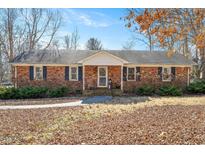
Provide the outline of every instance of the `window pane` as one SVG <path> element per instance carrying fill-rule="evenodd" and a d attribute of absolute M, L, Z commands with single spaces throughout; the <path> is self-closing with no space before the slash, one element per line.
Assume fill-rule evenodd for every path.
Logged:
<path fill-rule="evenodd" d="M 135 75 L 134 74 L 134 68 L 128 68 L 128 80 L 134 80 Z"/>
<path fill-rule="evenodd" d="M 106 76 L 106 72 L 105 68 L 99 68 L 99 75 L 102 76 Z"/>
<path fill-rule="evenodd" d="M 76 80 L 77 79 L 77 75 L 76 74 L 72 74 L 71 77 L 71 79 L 75 79 Z"/>
<path fill-rule="evenodd" d="M 71 73 L 76 73 L 77 70 L 76 67 L 71 67 Z"/>
<path fill-rule="evenodd" d="M 171 68 L 163 68 L 163 80 L 171 80 Z"/>
<path fill-rule="evenodd" d="M 43 78 L 42 75 L 42 68 L 40 67 L 36 67 L 36 79 L 39 80 Z"/>
<path fill-rule="evenodd" d="M 106 86 L 106 78 L 104 77 L 100 77 L 99 81 L 99 85 L 102 86 Z"/>

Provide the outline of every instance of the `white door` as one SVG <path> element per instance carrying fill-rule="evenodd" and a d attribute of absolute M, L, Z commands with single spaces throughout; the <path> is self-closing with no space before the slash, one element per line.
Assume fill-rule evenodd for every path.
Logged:
<path fill-rule="evenodd" d="M 107 87 L 107 67 L 98 67 L 98 87 Z"/>

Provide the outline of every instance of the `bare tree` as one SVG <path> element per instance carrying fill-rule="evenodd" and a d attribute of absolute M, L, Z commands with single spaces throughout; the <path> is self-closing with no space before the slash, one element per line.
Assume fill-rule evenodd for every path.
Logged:
<path fill-rule="evenodd" d="M 127 40 L 122 46 L 122 49 L 125 50 L 131 50 L 135 47 L 136 43 L 137 42 L 133 39 L 131 39 Z"/>
<path fill-rule="evenodd" d="M 26 25 L 26 39 L 28 44 L 27 45 L 28 51 L 30 51 L 33 49 L 35 49 L 38 43 L 44 44 L 44 49 L 47 49 L 50 45 L 51 44 L 54 37 L 61 24 L 61 17 L 59 13 L 60 12 L 55 12 L 51 11 L 48 9 L 38 9 L 34 8 L 32 9 L 21 9 L 21 13 L 25 21 Z"/>
<path fill-rule="evenodd" d="M 101 41 L 96 38 L 90 38 L 87 42 L 86 44 L 86 48 L 90 50 L 102 50 L 102 45 Z"/>
<path fill-rule="evenodd" d="M 71 49 L 71 37 L 69 35 L 67 35 L 65 36 L 64 37 L 65 48 L 68 50 Z"/>
<path fill-rule="evenodd" d="M 79 36 L 78 28 L 76 27 L 71 36 L 71 49 L 76 50 L 77 50 L 77 49 L 79 46 L 80 34 Z"/>

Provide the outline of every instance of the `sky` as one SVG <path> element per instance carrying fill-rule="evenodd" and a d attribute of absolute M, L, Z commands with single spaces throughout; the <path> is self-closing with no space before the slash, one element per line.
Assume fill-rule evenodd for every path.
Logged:
<path fill-rule="evenodd" d="M 83 9 L 57 9 L 61 12 L 63 19 L 61 28 L 60 28 L 58 36 L 61 37 L 65 36 L 67 34 L 71 34 L 73 30 L 74 32 L 75 27 L 77 27 L 80 35 L 80 49 L 85 49 L 85 45 L 88 39 L 92 37 L 98 38 L 102 43 L 103 44 L 103 48 L 106 49 L 117 50 L 122 49 L 122 45 L 127 41 L 133 37 L 134 33 L 129 30 L 129 29 L 125 27 L 125 22 L 119 18 L 124 17 L 126 13 L 126 9 L 105 9 L 101 8 L 97 9 L 87 9 L 81 8 Z M 136 45 L 134 49 L 139 50 L 143 50 L 147 48 L 140 42 L 136 42 Z"/>

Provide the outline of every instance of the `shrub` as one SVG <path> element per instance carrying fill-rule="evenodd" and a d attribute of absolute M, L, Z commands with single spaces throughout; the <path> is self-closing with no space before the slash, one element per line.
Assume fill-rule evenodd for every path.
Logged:
<path fill-rule="evenodd" d="M 25 99 L 26 98 L 41 98 L 46 97 L 46 96 L 48 89 L 49 88 L 43 87 L 25 87 L 21 88 L 18 88 L 17 93 L 17 98 Z"/>
<path fill-rule="evenodd" d="M 70 90 L 66 87 L 57 87 L 59 88 L 55 88 L 48 91 L 48 97 L 62 97 L 67 95 L 69 91 Z"/>
<path fill-rule="evenodd" d="M 135 93 L 139 95 L 141 95 L 148 96 L 153 94 L 154 92 L 154 88 L 150 86 L 146 85 L 135 89 Z"/>
<path fill-rule="evenodd" d="M 180 88 L 178 88 L 174 86 L 170 85 L 171 86 L 163 86 L 159 88 L 157 93 L 161 96 L 180 96 L 184 93 L 182 93 L 182 89 Z"/>
<path fill-rule="evenodd" d="M 13 88 L 0 88 L 0 99 L 15 99 L 17 95 L 17 89 L 16 89 L 12 87 Z"/>
<path fill-rule="evenodd" d="M 198 93 L 205 94 L 205 80 L 197 80 L 199 81 L 195 81 L 188 86 L 187 89 L 188 92 L 191 93 L 197 94 Z"/>

